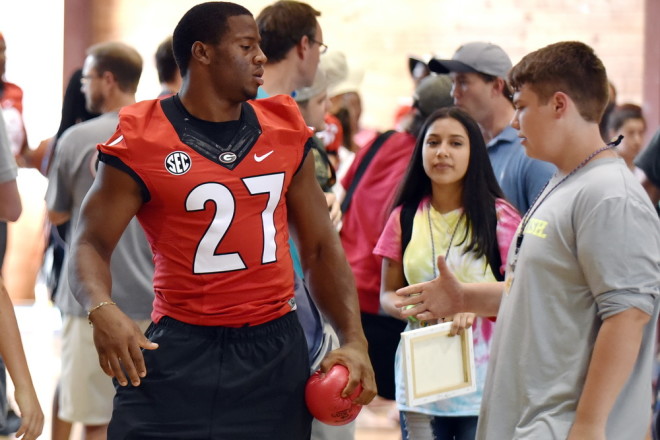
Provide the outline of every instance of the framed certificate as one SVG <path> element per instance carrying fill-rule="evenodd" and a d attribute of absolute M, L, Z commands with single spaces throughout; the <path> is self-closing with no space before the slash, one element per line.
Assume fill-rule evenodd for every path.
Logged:
<path fill-rule="evenodd" d="M 472 329 L 465 330 L 462 335 L 449 336 L 451 322 L 447 322 L 401 333 L 403 354 L 404 378 L 408 405 L 415 406 L 476 391 L 476 383 Z"/>

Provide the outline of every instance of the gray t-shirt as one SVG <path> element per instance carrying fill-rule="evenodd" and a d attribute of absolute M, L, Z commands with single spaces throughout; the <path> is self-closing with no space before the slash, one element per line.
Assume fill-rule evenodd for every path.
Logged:
<path fill-rule="evenodd" d="M 70 241 L 73 236 L 73 228 L 77 225 L 82 202 L 94 179 L 97 152 L 96 145 L 107 140 L 115 132 L 118 122 L 118 113 L 112 112 L 73 126 L 64 133 L 58 142 L 57 153 L 49 174 L 49 183 L 46 194 L 47 206 L 49 210 L 72 213 L 66 239 Z M 145 320 L 150 317 L 154 295 L 152 284 L 154 267 L 152 254 L 141 226 L 134 217 L 129 224 L 115 248 L 111 261 L 112 285 L 112 297 L 124 313 L 133 319 Z M 61 280 L 56 293 L 56 304 L 64 314 L 84 317 L 87 313 L 76 300 L 70 290 L 67 272 L 68 252 L 64 261 Z"/>
<path fill-rule="evenodd" d="M 2 111 L 0 111 L 0 183 L 4 183 L 16 179 L 17 175 L 17 167 L 15 159 L 10 146 L 3 117 L 2 116 Z"/>
<path fill-rule="evenodd" d="M 533 214 L 527 225 L 515 272 L 511 276 L 511 264 L 515 246 L 511 246 L 508 259 L 506 286 L 511 281 L 509 292 L 505 289 L 498 316 L 479 424 L 477 439 L 564 439 L 574 422 L 576 406 L 582 391 L 594 345 L 602 320 L 634 306 L 652 316 L 645 330 L 641 349 L 632 374 L 618 398 L 607 423 L 607 439 L 644 439 L 651 416 L 652 365 L 660 279 L 660 222 L 645 192 L 621 159 L 603 158 L 591 162 L 552 191 Z M 545 194 L 559 181 L 561 177 L 552 177 Z"/>

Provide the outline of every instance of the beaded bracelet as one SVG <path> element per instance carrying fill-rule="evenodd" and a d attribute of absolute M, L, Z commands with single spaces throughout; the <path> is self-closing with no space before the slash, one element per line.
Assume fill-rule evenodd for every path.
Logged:
<path fill-rule="evenodd" d="M 104 306 L 109 305 L 116 305 L 116 303 L 112 301 L 103 301 L 89 310 L 87 314 L 87 318 L 90 326 L 94 326 L 91 320 L 90 319 L 91 314 L 95 311 Z"/>

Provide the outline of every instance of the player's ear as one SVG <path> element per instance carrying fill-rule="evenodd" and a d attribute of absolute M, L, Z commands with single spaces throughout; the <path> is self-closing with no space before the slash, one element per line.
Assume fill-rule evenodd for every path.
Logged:
<path fill-rule="evenodd" d="M 195 41 L 191 48 L 191 58 L 203 64 L 210 64 L 210 47 L 204 43 L 200 41 Z"/>

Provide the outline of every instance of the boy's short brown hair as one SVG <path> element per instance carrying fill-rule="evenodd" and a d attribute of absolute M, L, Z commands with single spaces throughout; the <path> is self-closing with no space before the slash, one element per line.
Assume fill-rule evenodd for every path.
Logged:
<path fill-rule="evenodd" d="M 547 102 L 555 92 L 562 92 L 568 95 L 575 103 L 579 112 L 586 121 L 598 123 L 601 119 L 608 101 L 608 81 L 605 67 L 592 48 L 581 42 L 569 41 L 552 44 L 528 54 L 518 63 L 512 69 L 509 74 L 509 82 L 513 89 L 517 91 L 524 85 L 530 87 L 538 96 L 542 103 Z"/>
<path fill-rule="evenodd" d="M 261 38 L 262 38 L 260 46 L 270 63 L 276 63 L 284 59 L 289 51 L 296 46 L 303 36 L 307 36 L 310 40 L 314 40 L 317 28 L 317 18 L 321 13 L 305 3 L 293 0 L 281 0 L 264 8 L 259 14 L 256 19 Z"/>

